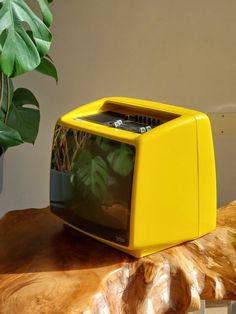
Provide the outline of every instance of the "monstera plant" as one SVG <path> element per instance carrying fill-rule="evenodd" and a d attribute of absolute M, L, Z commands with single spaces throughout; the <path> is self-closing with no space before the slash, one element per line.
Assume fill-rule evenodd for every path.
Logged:
<path fill-rule="evenodd" d="M 49 75 L 57 80 L 57 72 L 52 60 L 48 54 L 52 40 L 52 35 L 49 29 L 52 23 L 52 15 L 45 0 L 37 0 L 42 15 L 42 19 L 37 16 L 27 3 L 23 0 L 0 0 L 0 148 L 3 153 L 7 148 L 21 144 L 25 142 L 34 144 L 37 135 L 39 126 L 40 116 L 39 104 L 35 96 L 29 89 L 23 88 L 14 89 L 13 81 L 15 77 L 35 70 L 43 74 Z"/>

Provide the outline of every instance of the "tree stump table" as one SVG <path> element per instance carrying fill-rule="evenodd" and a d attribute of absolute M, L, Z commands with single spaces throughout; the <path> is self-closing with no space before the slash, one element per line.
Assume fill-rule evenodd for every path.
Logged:
<path fill-rule="evenodd" d="M 76 231 L 64 230 L 63 224 L 57 217 L 50 213 L 49 209 L 29 209 L 9 212 L 0 221 L 0 314 L 38 314 L 42 313 L 53 314 L 75 314 L 80 313 L 119 314 L 185 313 L 200 308 L 200 299 L 209 300 L 236 299 L 236 201 L 218 210 L 217 229 L 206 236 L 140 259 L 131 257 L 82 234 Z"/>

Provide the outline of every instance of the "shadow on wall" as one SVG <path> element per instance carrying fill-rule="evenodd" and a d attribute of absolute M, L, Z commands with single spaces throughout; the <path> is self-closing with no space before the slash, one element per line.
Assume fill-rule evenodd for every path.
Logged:
<path fill-rule="evenodd" d="M 216 167 L 217 185 L 218 203 L 218 207 L 226 204 L 236 198 L 235 192 L 236 176 L 236 170 L 235 166 L 236 154 L 235 144 L 236 138 L 236 106 L 232 104 L 233 105 L 225 105 L 217 106 L 213 112 L 207 112 L 211 122 L 214 143 L 215 153 Z"/>

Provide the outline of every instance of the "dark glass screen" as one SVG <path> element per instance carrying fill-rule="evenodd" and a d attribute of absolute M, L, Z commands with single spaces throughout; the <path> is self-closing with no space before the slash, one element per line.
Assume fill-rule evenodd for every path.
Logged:
<path fill-rule="evenodd" d="M 50 198 L 51 208 L 54 213 L 73 225 L 85 231 L 103 238 L 123 245 L 128 246 L 129 242 L 130 211 L 135 149 L 133 146 L 113 140 L 57 125 L 55 129 L 53 144 L 51 166 Z"/>

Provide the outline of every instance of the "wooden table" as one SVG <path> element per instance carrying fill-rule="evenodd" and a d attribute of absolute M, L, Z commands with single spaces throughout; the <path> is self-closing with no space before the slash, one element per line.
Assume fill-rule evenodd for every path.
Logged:
<path fill-rule="evenodd" d="M 9 212 L 0 221 L 0 314 L 7 314 L 38 314 L 42 313 L 53 314 L 75 314 L 79 313 L 120 314 L 184 313 L 199 308 L 201 299 L 209 300 L 236 299 L 236 201 L 218 210 L 218 225 L 215 231 L 201 238 L 137 260 L 75 231 L 64 230 L 62 222 L 47 209 L 30 209 Z"/>

